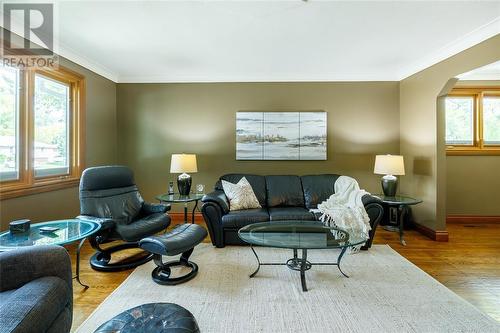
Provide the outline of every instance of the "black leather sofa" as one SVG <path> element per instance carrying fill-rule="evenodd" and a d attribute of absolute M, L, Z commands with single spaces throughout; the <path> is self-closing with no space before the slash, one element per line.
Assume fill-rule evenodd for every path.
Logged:
<path fill-rule="evenodd" d="M 238 236 L 238 230 L 242 227 L 252 223 L 271 221 L 296 220 L 316 220 L 320 218 L 308 210 L 317 208 L 318 204 L 329 198 L 334 192 L 334 184 L 340 175 L 332 174 L 298 176 L 292 175 L 279 175 L 265 176 L 246 174 L 227 174 L 220 177 L 215 186 L 214 191 L 205 195 L 202 199 L 203 204 L 201 210 L 207 225 L 213 245 L 220 247 L 227 245 L 240 245 L 245 244 Z M 229 211 L 229 204 L 222 187 L 221 180 L 237 183 L 244 176 L 249 181 L 262 208 L 236 211 Z M 362 199 L 371 223 L 370 238 L 362 249 L 368 249 L 371 245 L 378 223 L 382 219 L 384 211 L 380 199 L 370 195 L 365 195 Z"/>

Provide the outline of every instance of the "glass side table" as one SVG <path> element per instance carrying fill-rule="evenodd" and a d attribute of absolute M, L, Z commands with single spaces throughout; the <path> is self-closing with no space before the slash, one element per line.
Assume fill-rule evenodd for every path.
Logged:
<path fill-rule="evenodd" d="M 399 232 L 400 239 L 400 243 L 406 247 L 406 243 L 404 239 L 404 219 L 409 209 L 409 206 L 418 204 L 424 202 L 421 200 L 406 196 L 395 196 L 391 197 L 380 194 L 376 194 L 375 196 L 381 199 L 383 203 L 391 207 L 396 207 L 398 211 L 399 217 L 399 222 L 398 226 L 383 226 L 384 229 L 390 231 L 395 231 Z"/>
<path fill-rule="evenodd" d="M 100 229 L 101 225 L 95 222 L 76 219 L 68 219 L 66 220 L 60 220 L 31 224 L 28 232 L 16 234 L 12 234 L 8 231 L 0 233 L 0 252 L 27 246 L 50 245 L 58 245 L 63 246 L 80 240 L 77 249 L 76 270 L 76 274 L 73 278 L 86 289 L 90 286 L 83 284 L 80 280 L 80 251 L 86 239 Z M 57 227 L 59 229 L 52 232 L 41 232 L 40 227 Z"/>
<path fill-rule="evenodd" d="M 192 223 L 195 224 L 195 212 L 198 205 L 198 201 L 203 198 L 204 194 L 193 194 L 185 195 L 175 194 L 171 195 L 167 194 L 162 194 L 155 197 L 161 203 L 169 203 L 173 204 L 182 203 L 184 204 L 184 222 L 187 223 L 188 221 L 188 202 L 195 202 L 192 212 Z"/>

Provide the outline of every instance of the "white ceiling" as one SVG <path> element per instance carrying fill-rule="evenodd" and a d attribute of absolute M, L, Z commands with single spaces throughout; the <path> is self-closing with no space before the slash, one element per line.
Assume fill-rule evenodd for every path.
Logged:
<path fill-rule="evenodd" d="M 380 1 L 290 1 L 59 1 L 57 5 L 60 54 L 116 82 L 231 82 L 316 81 L 362 81 L 399 80 L 495 35 L 500 33 L 500 1 L 403 1 L 381 2 Z"/>
<path fill-rule="evenodd" d="M 500 80 L 500 61 L 493 63 L 487 65 L 462 74 L 458 76 L 459 79 L 464 81 L 469 80 Z"/>

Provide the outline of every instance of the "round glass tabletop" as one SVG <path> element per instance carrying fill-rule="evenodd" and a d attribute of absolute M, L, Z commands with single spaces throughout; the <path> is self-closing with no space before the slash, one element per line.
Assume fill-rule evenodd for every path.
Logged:
<path fill-rule="evenodd" d="M 250 244 L 272 247 L 298 249 L 316 249 L 339 248 L 348 247 L 364 243 L 367 239 L 363 239 L 354 237 L 347 232 L 341 229 L 326 226 L 322 223 L 318 222 L 298 221 L 285 221 L 281 222 L 264 222 L 251 224 L 241 228 L 238 232 L 240 238 Z"/>
<path fill-rule="evenodd" d="M 157 195 L 156 199 L 162 202 L 171 202 L 169 203 L 178 202 L 190 202 L 194 201 L 201 200 L 204 195 L 205 194 L 193 194 L 185 195 L 175 194 L 171 195 L 167 194 Z"/>
<path fill-rule="evenodd" d="M 28 232 L 16 234 L 12 234 L 8 231 L 0 233 L 0 251 L 10 250 L 20 247 L 38 245 L 65 245 L 85 238 L 91 235 L 100 229 L 100 224 L 92 221 L 87 221 L 76 219 L 69 219 L 65 220 L 61 220 L 32 224 Z M 54 227 L 59 229 L 52 232 L 44 232 L 40 231 L 40 227 Z"/>
<path fill-rule="evenodd" d="M 422 200 L 413 198 L 412 197 L 402 196 L 399 195 L 390 197 L 391 196 L 386 196 L 382 194 L 377 194 L 373 196 L 375 196 L 381 199 L 384 203 L 398 205 L 413 205 L 418 204 L 423 202 Z"/>

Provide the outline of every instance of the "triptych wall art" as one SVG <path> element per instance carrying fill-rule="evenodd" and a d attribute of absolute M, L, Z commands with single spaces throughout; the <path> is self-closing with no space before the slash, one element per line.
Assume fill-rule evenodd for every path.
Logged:
<path fill-rule="evenodd" d="M 236 160 L 327 160 L 327 113 L 323 111 L 277 112 L 257 112 L 241 111 L 236 113 Z"/>

